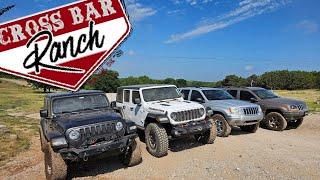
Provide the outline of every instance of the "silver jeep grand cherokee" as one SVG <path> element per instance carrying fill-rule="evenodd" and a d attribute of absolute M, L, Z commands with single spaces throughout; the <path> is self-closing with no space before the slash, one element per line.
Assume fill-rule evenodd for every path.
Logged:
<path fill-rule="evenodd" d="M 203 105 L 209 113 L 208 114 L 213 121 L 216 121 L 217 129 L 217 135 L 221 137 L 227 137 L 231 133 L 232 127 L 237 126 L 241 128 L 241 130 L 252 133 L 256 132 L 259 127 L 259 123 L 263 118 L 263 114 L 260 106 L 258 105 L 234 99 L 229 93 L 222 89 L 214 88 L 200 88 L 190 87 L 188 88 L 180 88 L 179 91 L 183 95 L 185 100 L 195 101 Z"/>

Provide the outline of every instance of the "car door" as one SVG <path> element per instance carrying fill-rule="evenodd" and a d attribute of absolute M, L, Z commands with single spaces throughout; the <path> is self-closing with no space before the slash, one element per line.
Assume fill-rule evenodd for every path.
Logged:
<path fill-rule="evenodd" d="M 190 96 L 190 101 L 192 101 L 200 103 L 204 103 L 204 99 L 205 100 L 201 93 L 197 90 L 192 90 L 191 97 Z M 201 98 L 201 102 L 200 100 Z"/>
<path fill-rule="evenodd" d="M 256 95 L 254 95 L 250 92 L 246 90 L 241 90 L 240 93 L 240 100 L 251 102 L 251 100 L 252 98 L 257 99 L 255 96 Z"/>
<path fill-rule="evenodd" d="M 131 107 L 130 98 L 130 91 L 132 90 L 128 90 L 124 89 L 122 93 L 123 93 L 123 97 L 122 95 L 123 100 L 121 106 L 123 118 L 126 119 L 130 120 L 132 119 L 130 111 L 130 105 Z"/>
<path fill-rule="evenodd" d="M 190 90 L 186 89 L 181 90 L 180 92 L 183 96 L 184 100 L 188 100 L 189 98 Z"/>
<path fill-rule="evenodd" d="M 127 120 L 128 120 L 134 121 L 137 126 L 144 127 L 145 113 L 142 105 L 135 102 L 136 99 L 139 99 L 141 103 L 141 99 L 140 92 L 136 90 L 131 90 L 130 93 L 129 99 L 125 99 L 124 98 L 124 103 L 126 103 L 126 111 L 125 109 Z M 126 95 L 125 93 L 124 96 Z M 128 98 L 128 96 L 126 97 Z"/>

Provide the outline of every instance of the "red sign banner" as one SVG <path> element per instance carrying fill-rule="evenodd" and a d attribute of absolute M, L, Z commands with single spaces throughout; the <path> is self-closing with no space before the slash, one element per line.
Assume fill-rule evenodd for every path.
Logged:
<path fill-rule="evenodd" d="M 131 26 L 123 6 L 120 0 L 82 0 L 75 3 L 69 4 L 15 20 L 0 24 L 0 71 L 21 77 L 47 84 L 75 91 L 79 89 L 104 61 L 128 36 L 131 30 Z"/>

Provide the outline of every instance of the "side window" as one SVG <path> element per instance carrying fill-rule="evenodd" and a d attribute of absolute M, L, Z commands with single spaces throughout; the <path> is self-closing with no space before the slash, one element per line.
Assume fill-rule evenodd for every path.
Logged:
<path fill-rule="evenodd" d="M 252 100 L 250 99 L 255 97 L 249 92 L 249 91 L 241 91 L 240 94 L 240 100 L 248 101 Z"/>
<path fill-rule="evenodd" d="M 190 90 L 183 90 L 182 89 L 181 94 L 183 94 L 183 98 L 186 100 L 188 100 L 188 95 L 189 97 Z"/>
<path fill-rule="evenodd" d="M 237 98 L 237 90 L 227 90 L 227 92 L 233 96 L 235 98 Z"/>
<path fill-rule="evenodd" d="M 140 97 L 139 91 L 132 91 L 132 103 L 136 104 L 135 103 L 135 99 L 140 98 L 138 99 L 142 99 Z"/>
<path fill-rule="evenodd" d="M 130 100 L 130 91 L 129 90 L 125 90 L 124 93 L 124 102 L 129 102 Z"/>
<path fill-rule="evenodd" d="M 193 90 L 191 96 L 191 101 L 199 101 L 196 99 L 200 98 L 203 99 L 203 97 L 199 91 Z"/>
<path fill-rule="evenodd" d="M 117 102 L 122 103 L 123 101 L 123 93 L 122 89 L 118 89 L 117 91 L 117 95 L 116 100 Z"/>

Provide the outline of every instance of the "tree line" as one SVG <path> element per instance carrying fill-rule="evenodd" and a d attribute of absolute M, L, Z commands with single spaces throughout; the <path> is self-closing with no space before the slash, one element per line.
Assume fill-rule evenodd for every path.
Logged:
<path fill-rule="evenodd" d="M 167 78 L 162 80 L 152 79 L 147 76 L 120 78 L 118 72 L 114 71 L 109 71 L 105 70 L 97 74 L 93 75 L 90 79 L 85 86 L 86 89 L 97 89 L 102 90 L 106 92 L 115 92 L 118 86 L 123 86 L 143 84 L 173 84 L 179 87 L 212 87 L 241 86 L 254 86 L 263 87 L 268 89 L 279 90 L 290 90 L 313 89 L 320 89 L 320 72 L 314 71 L 310 72 L 304 71 L 290 71 L 286 70 L 278 71 L 273 71 L 267 72 L 261 75 L 252 75 L 246 78 L 240 76 L 234 75 L 230 75 L 226 76 L 223 80 L 215 82 L 190 81 L 183 79 L 179 79 Z"/>
<path fill-rule="evenodd" d="M 289 90 L 312 89 L 320 89 L 320 72 L 314 71 L 310 72 L 306 71 L 290 71 L 286 70 L 278 71 L 273 71 L 267 72 L 261 75 L 252 75 L 246 78 L 240 76 L 234 75 L 230 75 L 226 76 L 223 80 L 215 82 L 189 81 L 184 79 L 180 79 L 168 78 L 162 80 L 152 79 L 147 76 L 119 78 L 119 73 L 115 71 L 107 70 L 103 70 L 94 74 L 87 82 L 82 88 L 85 89 L 94 89 L 101 90 L 105 92 L 115 92 L 117 88 L 121 86 L 125 86 L 141 84 L 173 84 L 179 87 L 215 87 L 238 86 L 254 86 L 263 87 L 268 89 L 279 90 Z M 33 87 L 39 89 L 43 89 L 45 93 L 54 88 L 37 82 L 28 81 Z M 2 73 L 0 73 L 0 77 L 7 78 L 16 78 L 16 77 Z"/>

